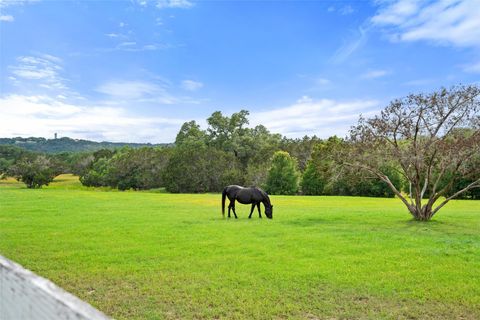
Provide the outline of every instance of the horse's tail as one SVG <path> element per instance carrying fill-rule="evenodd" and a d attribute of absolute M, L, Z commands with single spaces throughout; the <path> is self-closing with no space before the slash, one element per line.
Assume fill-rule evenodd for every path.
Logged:
<path fill-rule="evenodd" d="M 227 194 L 227 188 L 225 187 L 222 193 L 222 215 L 224 218 L 225 214 L 225 202 Z"/>

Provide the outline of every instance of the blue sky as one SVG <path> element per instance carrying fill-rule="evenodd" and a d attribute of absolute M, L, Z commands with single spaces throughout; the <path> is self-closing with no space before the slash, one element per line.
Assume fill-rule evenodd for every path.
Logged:
<path fill-rule="evenodd" d="M 409 0 L 377 1 L 202 1 L 173 0 L 149 1 L 0 1 L 0 137 L 29 136 L 53 137 L 55 131 L 61 136 L 98 140 L 141 142 L 172 142 L 182 122 L 194 119 L 205 126 L 205 119 L 216 109 L 228 114 L 244 109 L 250 110 L 250 125 L 263 124 L 272 131 L 291 137 L 345 135 L 361 114 L 368 116 L 379 111 L 394 98 L 417 92 L 427 92 L 443 86 L 480 81 L 480 0 L 417 1 Z"/>

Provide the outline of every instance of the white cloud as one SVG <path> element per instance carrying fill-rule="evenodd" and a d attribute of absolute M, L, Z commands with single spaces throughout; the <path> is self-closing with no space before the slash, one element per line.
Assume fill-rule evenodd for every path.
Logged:
<path fill-rule="evenodd" d="M 195 91 L 203 87 L 203 83 L 201 82 L 196 81 L 192 80 L 183 80 L 181 85 L 183 89 L 190 91 Z"/>
<path fill-rule="evenodd" d="M 273 132 L 279 132 L 290 137 L 300 137 L 306 135 L 316 135 L 322 137 L 327 137 L 335 134 L 343 137 L 348 131 L 351 125 L 355 124 L 360 114 L 369 115 L 374 113 L 379 107 L 379 103 L 374 100 L 358 100 L 343 102 L 329 99 L 315 100 L 307 96 L 303 96 L 294 104 L 290 106 L 261 112 L 253 112 L 251 116 L 253 125 L 259 124 L 263 124 Z"/>
<path fill-rule="evenodd" d="M 159 9 L 169 8 L 173 8 L 188 9 L 194 6 L 194 4 L 192 1 L 184 0 L 134 0 L 134 4 L 135 3 L 142 7 L 146 7 L 151 4 L 153 4 Z"/>
<path fill-rule="evenodd" d="M 318 78 L 314 80 L 314 81 L 317 86 L 325 86 L 331 83 L 332 82 L 328 79 L 324 78 Z"/>
<path fill-rule="evenodd" d="M 415 87 L 420 86 L 418 87 L 424 86 L 431 85 L 436 82 L 438 82 L 438 78 L 437 80 L 435 79 L 426 78 L 422 79 L 414 79 L 403 83 L 403 85 L 408 86 L 413 86 Z"/>
<path fill-rule="evenodd" d="M 369 27 L 365 27 L 362 25 L 356 30 L 353 38 L 345 42 L 334 54 L 331 60 L 334 63 L 342 63 L 347 59 L 356 51 L 366 43 L 368 36 Z"/>
<path fill-rule="evenodd" d="M 7 6 L 21 5 L 36 2 L 41 1 L 39 0 L 0 0 L 0 8 L 9 7 Z"/>
<path fill-rule="evenodd" d="M 1 9 L 13 6 L 17 6 L 36 2 L 41 1 L 39 0 L 0 0 L 0 9 Z M 0 16 L 0 21 L 7 22 L 12 22 L 15 20 L 14 17 L 8 14 L 4 14 L 6 13 L 4 11 Z M 2 13 L 1 10 L 0 13 Z"/>
<path fill-rule="evenodd" d="M 64 62 L 63 61 L 61 58 L 48 54 L 40 54 L 39 56 L 50 61 L 54 63 L 58 63 L 57 64 Z"/>
<path fill-rule="evenodd" d="M 379 13 L 372 18 L 372 22 L 376 24 L 401 24 L 405 22 L 409 17 L 415 15 L 419 11 L 420 5 L 419 1 L 415 0 L 405 0 L 401 1 L 391 2 L 387 6 L 380 9 Z"/>
<path fill-rule="evenodd" d="M 156 105 L 160 104 L 164 105 L 183 104 L 198 104 L 201 100 L 191 98 L 187 96 L 178 96 L 170 93 L 170 86 L 167 81 L 159 80 L 154 82 L 152 81 L 140 80 L 136 81 L 128 80 L 113 80 L 102 84 L 96 88 L 96 91 L 107 95 L 105 102 L 114 105 L 124 104 L 125 102 L 142 104 L 147 105 Z"/>
<path fill-rule="evenodd" d="M 194 6 L 193 2 L 186 0 L 157 0 L 156 5 L 156 7 L 160 9 L 167 8 L 179 8 L 186 9 L 190 8 Z"/>
<path fill-rule="evenodd" d="M 405 0 L 397 0 L 393 2 L 388 2 L 381 7 L 379 11 L 371 20 L 374 25 L 382 27 L 386 27 L 387 32 L 393 41 L 413 41 L 424 40 L 443 45 L 451 45 L 461 47 L 480 47 L 480 2 L 477 0 L 446 0 L 430 2 L 425 1 Z"/>
<path fill-rule="evenodd" d="M 347 5 L 345 6 L 340 9 L 340 13 L 343 15 L 348 15 L 352 14 L 355 10 L 349 5 Z"/>
<path fill-rule="evenodd" d="M 476 62 L 478 63 L 468 64 L 470 65 L 464 65 L 463 68 L 464 71 L 470 73 L 480 73 L 480 62 Z"/>
<path fill-rule="evenodd" d="M 306 95 L 303 96 L 299 99 L 297 100 L 297 104 L 301 104 L 314 102 L 313 101 L 313 99 Z"/>
<path fill-rule="evenodd" d="M 63 136 L 96 140 L 139 142 L 166 142 L 173 141 L 182 123 L 190 119 L 184 119 L 154 116 L 140 116 L 130 113 L 124 108 L 102 103 L 71 103 L 63 96 L 59 95 L 54 98 L 43 95 L 30 96 L 20 95 L 8 95 L 0 99 L 0 136 L 6 137 L 23 136 L 52 136 L 56 132 Z M 325 99 L 315 100 L 307 96 L 303 96 L 293 105 L 261 112 L 255 112 L 251 114 L 251 125 L 263 124 L 273 132 L 278 132 L 291 137 L 300 137 L 307 134 L 327 137 L 335 134 L 343 137 L 358 119 L 360 112 L 367 116 L 376 112 L 379 106 L 378 102 L 373 100 L 354 100 L 345 102 Z M 152 91 L 149 86 L 139 91 Z"/>
<path fill-rule="evenodd" d="M 120 43 L 113 48 L 107 48 L 99 49 L 99 51 L 103 52 L 120 51 L 133 52 L 152 51 L 157 50 L 168 49 L 174 47 L 174 45 L 168 44 L 161 44 L 157 43 L 147 44 L 140 44 L 134 41 L 125 41 Z"/>
<path fill-rule="evenodd" d="M 149 99 L 155 98 L 157 102 L 161 101 L 165 104 L 171 104 L 177 102 L 177 99 L 167 93 L 166 87 L 162 84 L 162 85 L 146 81 L 132 81 L 116 80 L 107 82 L 99 86 L 96 91 L 107 95 L 116 99 L 132 100 Z"/>
<path fill-rule="evenodd" d="M 45 89 L 58 90 L 63 90 L 67 89 L 66 82 L 61 76 L 60 73 L 63 69 L 60 65 L 62 61 L 60 58 L 46 54 L 42 54 L 35 56 L 22 56 L 17 58 L 17 65 L 11 66 L 9 68 L 14 76 L 14 83 L 19 84 L 21 80 L 31 86 L 37 86 Z"/>
<path fill-rule="evenodd" d="M 119 44 L 120 47 L 133 46 L 137 45 L 136 44 L 136 42 L 132 41 L 126 41 L 128 42 L 123 42 Z"/>
<path fill-rule="evenodd" d="M 157 45 L 149 44 L 150 45 L 145 45 L 141 48 L 144 50 L 156 50 L 158 49 Z"/>
<path fill-rule="evenodd" d="M 389 74 L 389 72 L 385 70 L 371 70 L 361 75 L 361 78 L 364 79 L 374 79 L 378 78 L 383 77 Z"/>
<path fill-rule="evenodd" d="M 10 15 L 0 15 L 0 21 L 8 22 L 12 22 L 14 21 L 14 17 Z"/>
<path fill-rule="evenodd" d="M 8 95 L 0 99 L 0 136 L 4 137 L 25 136 L 52 136 L 56 131 L 62 136 L 98 140 L 137 142 L 168 142 L 173 141 L 180 126 L 185 120 L 172 118 L 160 117 L 132 116 L 122 108 L 103 106 L 90 106 L 69 104 L 62 99 L 51 98 L 46 96 L 36 96 Z"/>

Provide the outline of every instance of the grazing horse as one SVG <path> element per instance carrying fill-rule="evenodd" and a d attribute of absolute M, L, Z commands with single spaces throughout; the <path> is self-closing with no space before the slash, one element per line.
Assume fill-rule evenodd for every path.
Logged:
<path fill-rule="evenodd" d="M 267 218 L 272 219 L 273 215 L 273 207 L 271 204 L 269 197 L 266 192 L 256 187 L 246 188 L 236 185 L 231 185 L 226 187 L 225 187 L 222 193 L 222 215 L 225 216 L 225 201 L 227 196 L 230 201 L 228 208 L 228 216 L 230 219 L 230 210 L 232 210 L 236 219 L 237 217 L 235 210 L 235 200 L 242 204 L 252 204 L 250 214 L 248 218 L 251 218 L 254 209 L 256 205 L 261 219 L 260 201 L 264 204 L 265 210 L 265 214 Z"/>

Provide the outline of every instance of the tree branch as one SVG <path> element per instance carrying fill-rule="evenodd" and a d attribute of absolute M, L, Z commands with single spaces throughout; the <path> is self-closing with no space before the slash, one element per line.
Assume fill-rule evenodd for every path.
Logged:
<path fill-rule="evenodd" d="M 412 214 L 412 207 L 408 202 L 406 199 L 398 190 L 393 184 L 387 176 L 373 168 L 364 165 L 358 164 L 354 164 L 346 162 L 343 164 L 353 167 L 361 168 L 370 172 L 375 175 L 383 181 L 387 183 L 387 184 L 390 188 L 402 201 L 407 207 Z"/>
<path fill-rule="evenodd" d="M 445 205 L 451 200 L 455 198 L 461 194 L 473 188 L 480 187 L 480 178 L 475 181 L 471 183 L 466 187 L 458 191 L 454 194 L 451 196 L 447 198 L 439 205 L 433 210 L 432 215 L 432 216 L 440 209 Z"/>

